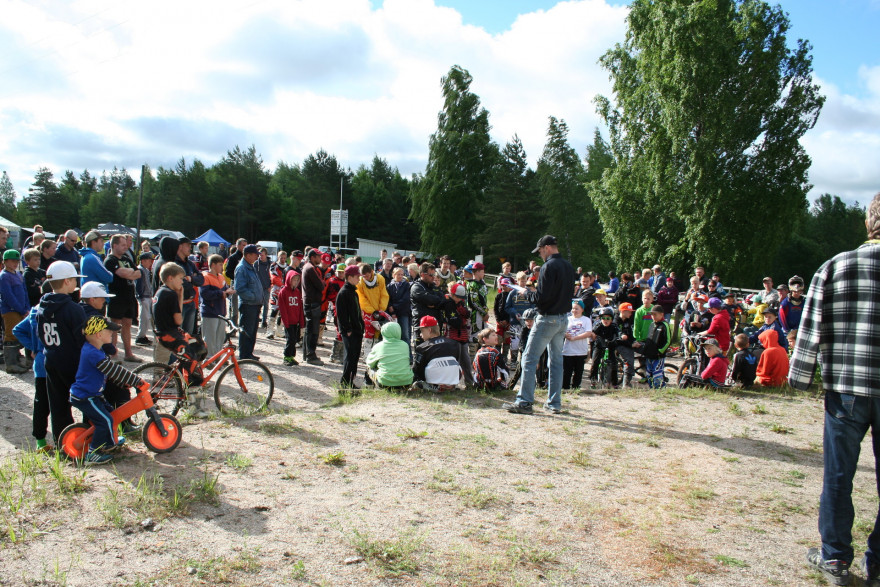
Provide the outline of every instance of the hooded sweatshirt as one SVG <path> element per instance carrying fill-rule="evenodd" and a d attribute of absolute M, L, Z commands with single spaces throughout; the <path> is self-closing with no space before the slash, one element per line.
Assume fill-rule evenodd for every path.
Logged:
<path fill-rule="evenodd" d="M 223 274 L 215 275 L 206 270 L 203 274 L 204 281 L 203 285 L 199 287 L 199 300 L 201 316 L 214 318 L 220 316 L 226 316 L 227 310 L 226 297 L 224 292 L 228 287 Z"/>
<path fill-rule="evenodd" d="M 777 332 L 768 328 L 757 337 L 765 349 L 760 357 L 756 373 L 756 379 L 762 386 L 780 386 L 784 384 L 787 378 L 789 370 L 789 359 L 786 350 L 779 345 Z"/>
<path fill-rule="evenodd" d="M 35 378 L 46 378 L 44 346 L 40 337 L 39 332 L 37 314 L 40 307 L 34 306 L 25 318 L 13 328 L 13 333 L 17 340 L 27 349 L 36 354 L 33 364 L 34 374 Z"/>
<path fill-rule="evenodd" d="M 82 257 L 81 266 L 81 271 L 84 276 L 81 280 L 80 286 L 82 286 L 91 281 L 95 281 L 101 284 L 106 291 L 108 285 L 113 281 L 114 275 L 104 267 L 103 262 L 98 253 L 88 247 L 83 247 L 79 253 Z"/>
<path fill-rule="evenodd" d="M 384 279 L 380 274 L 373 272 L 374 281 L 371 287 L 362 276 L 356 287 L 361 310 L 371 314 L 378 311 L 386 311 L 390 298 Z"/>
<path fill-rule="evenodd" d="M 401 339 L 401 327 L 395 322 L 388 322 L 381 329 L 383 340 L 372 347 L 366 361 L 369 367 L 377 370 L 376 379 L 381 386 L 388 387 L 399 387 L 412 385 L 413 379 L 413 372 L 410 366 L 409 345 Z"/>
<path fill-rule="evenodd" d="M 303 309 L 302 290 L 299 284 L 293 286 L 293 281 L 300 278 L 299 274 L 293 271 L 289 271 L 285 279 L 285 284 L 280 290 L 278 294 L 278 302 L 279 312 L 283 325 L 287 328 L 293 326 L 305 327 L 305 321 Z"/>
<path fill-rule="evenodd" d="M 160 256 L 154 264 L 152 277 L 153 281 L 153 292 L 157 291 L 162 284 L 159 276 L 161 268 L 165 263 L 175 261 L 180 243 L 178 239 L 167 236 L 160 239 Z"/>
<path fill-rule="evenodd" d="M 717 340 L 722 351 L 726 354 L 730 346 L 730 317 L 726 310 L 723 309 L 713 316 L 709 327 L 705 335 L 713 337 Z"/>
<path fill-rule="evenodd" d="M 82 346 L 85 342 L 83 331 L 86 319 L 85 312 L 81 305 L 73 301 L 69 294 L 52 292 L 43 296 L 38 307 L 38 319 L 39 331 L 44 345 L 45 365 L 73 378 L 77 371 Z"/>

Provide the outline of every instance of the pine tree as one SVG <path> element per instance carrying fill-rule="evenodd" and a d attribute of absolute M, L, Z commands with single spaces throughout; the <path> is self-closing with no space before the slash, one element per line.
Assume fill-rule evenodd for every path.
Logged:
<path fill-rule="evenodd" d="M 0 216 L 5 218 L 14 222 L 17 214 L 15 201 L 16 193 L 13 184 L 4 170 L 0 179 Z"/>
<path fill-rule="evenodd" d="M 35 176 L 35 181 L 29 189 L 28 194 L 23 200 L 20 206 L 21 215 L 18 219 L 26 225 L 33 225 L 40 224 L 47 230 L 51 232 L 60 232 L 67 229 L 66 220 L 69 216 L 69 204 L 54 181 L 52 172 L 47 167 L 40 167 Z"/>
<path fill-rule="evenodd" d="M 488 112 L 480 106 L 480 98 L 469 90 L 473 77 L 465 70 L 456 64 L 442 80 L 444 106 L 438 117 L 438 128 L 429 140 L 429 157 L 425 175 L 413 184 L 411 217 L 420 225 L 422 246 L 425 250 L 435 254 L 448 254 L 460 260 L 472 259 L 476 244 L 474 237 L 482 232 L 483 219 L 479 213 L 479 202 L 485 198 L 499 157 L 499 147 L 491 140 Z"/>

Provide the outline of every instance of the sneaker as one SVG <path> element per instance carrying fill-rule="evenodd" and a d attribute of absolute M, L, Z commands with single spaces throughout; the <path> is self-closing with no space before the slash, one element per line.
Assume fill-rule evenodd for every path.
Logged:
<path fill-rule="evenodd" d="M 865 554 L 861 562 L 861 569 L 865 577 L 866 583 L 869 587 L 875 587 L 880 586 L 880 562 L 879 562 Z"/>
<path fill-rule="evenodd" d="M 529 415 L 533 415 L 533 409 L 532 405 L 521 404 L 513 403 L 509 403 L 505 402 L 502 406 L 502 409 L 504 409 L 511 413 Z"/>
<path fill-rule="evenodd" d="M 290 366 L 294 366 L 299 364 L 295 358 L 291 356 L 286 356 L 288 357 L 284 357 L 283 361 L 285 365 Z"/>
<path fill-rule="evenodd" d="M 424 381 L 415 381 L 410 388 L 411 391 L 421 390 L 422 391 L 436 391 L 436 386 L 435 386 Z"/>
<path fill-rule="evenodd" d="M 558 414 L 562 413 L 562 409 L 554 407 L 548 404 L 544 404 L 543 409 L 553 414 Z"/>
<path fill-rule="evenodd" d="M 809 548 L 807 554 L 807 561 L 812 567 L 821 572 L 830 580 L 833 585 L 842 586 L 850 585 L 852 578 L 849 571 L 850 564 L 841 560 L 824 560 L 821 553 L 821 548 Z"/>
<path fill-rule="evenodd" d="M 54 450 L 54 446 L 47 444 L 46 445 L 39 447 L 35 448 L 36 452 L 45 453 L 51 454 Z"/>
<path fill-rule="evenodd" d="M 93 450 L 94 451 L 89 451 L 84 460 L 84 463 L 89 464 L 104 464 L 110 461 L 114 458 L 112 454 L 107 453 Z"/>
<path fill-rule="evenodd" d="M 274 333 L 271 333 L 266 336 L 267 341 L 268 340 L 274 340 L 275 336 L 274 337 Z"/>
<path fill-rule="evenodd" d="M 129 356 L 124 356 L 123 361 L 130 363 L 143 363 L 143 360 L 136 356 L 133 355 Z"/>
<path fill-rule="evenodd" d="M 127 435 L 133 435 L 137 434 L 141 432 L 141 428 L 128 421 L 124 421 L 121 426 L 121 433 Z"/>
<path fill-rule="evenodd" d="M 140 337 L 135 340 L 135 344 L 138 345 L 144 346 L 148 346 L 152 345 L 152 341 L 149 338 L 145 337 Z"/>
<path fill-rule="evenodd" d="M 319 358 L 315 356 L 316 357 L 312 357 L 308 358 L 306 362 L 310 365 L 322 366 L 324 364 L 322 360 Z"/>

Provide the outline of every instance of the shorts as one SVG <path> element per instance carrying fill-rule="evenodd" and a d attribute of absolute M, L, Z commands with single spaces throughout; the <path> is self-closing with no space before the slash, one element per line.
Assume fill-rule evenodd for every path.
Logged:
<path fill-rule="evenodd" d="M 116 297 L 108 299 L 108 306 L 107 313 L 108 317 L 115 320 L 128 319 L 134 320 L 138 318 L 139 305 L 136 299 L 128 299 Z"/>

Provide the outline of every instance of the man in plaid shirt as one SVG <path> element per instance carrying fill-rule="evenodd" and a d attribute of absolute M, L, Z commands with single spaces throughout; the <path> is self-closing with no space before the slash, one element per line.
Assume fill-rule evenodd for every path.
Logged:
<path fill-rule="evenodd" d="M 825 402 L 823 491 L 820 498 L 819 525 L 822 547 L 808 549 L 808 563 L 825 574 L 836 585 L 849 585 L 852 579 L 848 570 L 853 561 L 852 532 L 854 513 L 851 495 L 861 442 L 870 428 L 875 439 L 875 460 L 880 458 L 876 439 L 880 433 L 880 280 L 880 192 L 868 207 L 866 223 L 869 240 L 856 250 L 838 254 L 820 267 L 813 278 L 805 305 L 789 372 L 789 384 L 797 389 L 806 390 L 812 382 L 817 359 L 820 363 Z M 880 580 L 880 513 L 870 536 L 862 567 L 868 581 Z"/>

